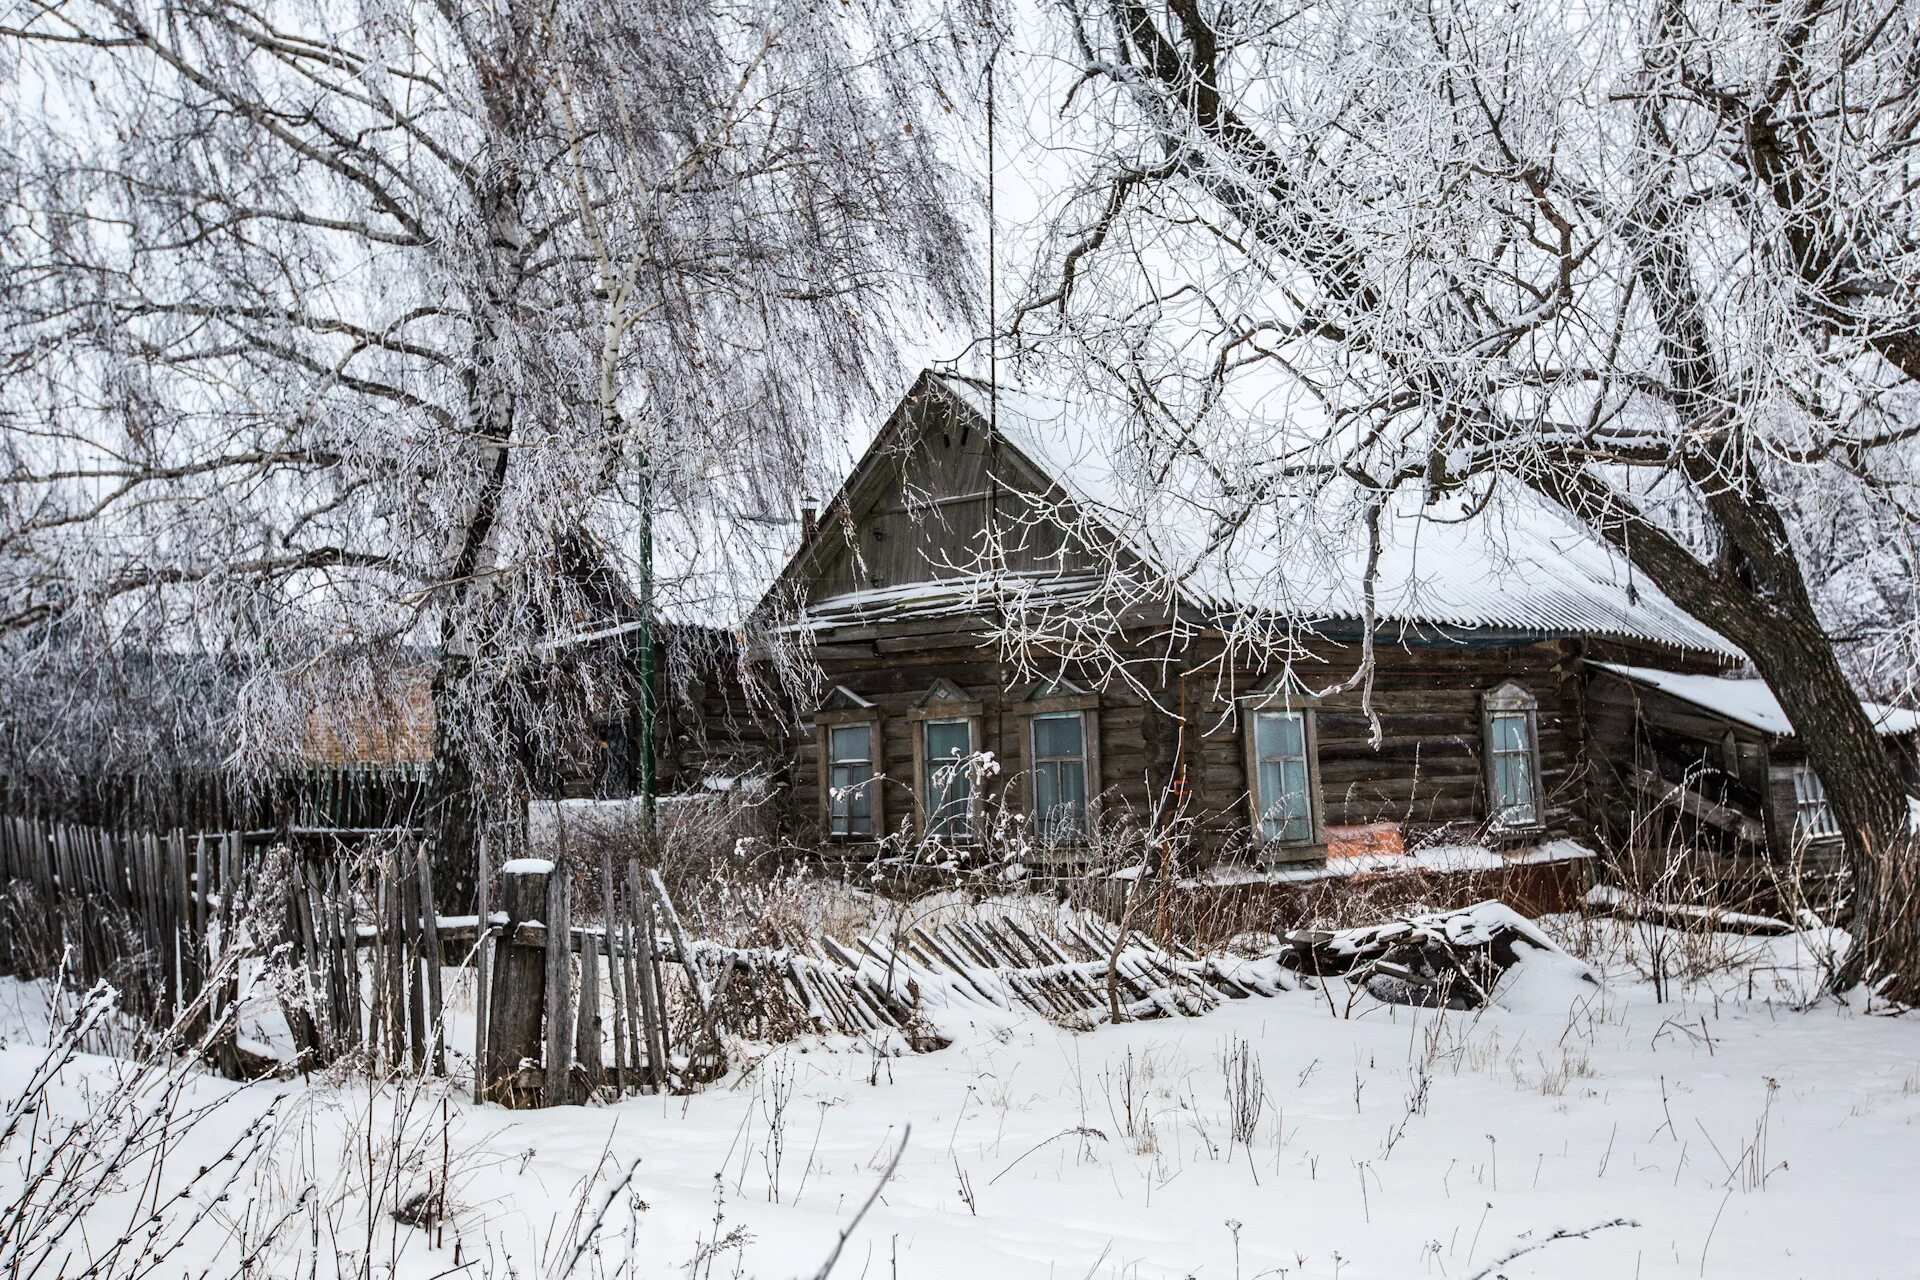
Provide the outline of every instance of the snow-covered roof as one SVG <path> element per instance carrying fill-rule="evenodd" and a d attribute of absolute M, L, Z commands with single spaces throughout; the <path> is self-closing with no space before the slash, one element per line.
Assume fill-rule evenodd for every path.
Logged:
<path fill-rule="evenodd" d="M 1364 618 L 1362 585 L 1369 544 L 1358 491 L 1345 482 L 1318 483 L 1295 494 L 1266 491 L 1255 504 L 1235 498 L 1216 471 L 1193 460 L 1148 460 L 1131 449 L 1129 424 L 1108 410 L 1001 384 L 995 415 L 998 437 L 1061 487 L 1078 507 L 1118 535 L 1133 552 L 1204 606 L 1318 620 Z M 1423 502 L 1420 492 L 1398 492 L 1381 515 L 1381 552 L 1376 580 L 1376 618 L 1413 626 L 1495 628 L 1542 635 L 1576 635 L 1650 642 L 1738 659 L 1739 649 L 1675 604 L 1565 511 L 1516 482 L 1497 479 L 1493 493 Z M 989 383 L 956 375 L 934 375 L 951 395 L 984 418 L 991 412 Z"/>
<path fill-rule="evenodd" d="M 1029 608 L 1089 606 L 1100 594 L 1104 583 L 1098 576 L 1008 572 L 995 575 L 972 575 L 862 589 L 807 603 L 799 619 L 789 630 L 816 630 L 912 619 L 955 618 L 973 615 L 990 606 L 1003 612 Z"/>
<path fill-rule="evenodd" d="M 1790 737 L 1796 733 L 1770 687 L 1759 678 L 1679 673 L 1658 669 L 1597 661 L 1592 665 L 1671 695 L 1723 718 L 1775 736 Z M 1882 735 L 1906 734 L 1920 727 L 1920 712 L 1864 701 L 1862 705 Z"/>

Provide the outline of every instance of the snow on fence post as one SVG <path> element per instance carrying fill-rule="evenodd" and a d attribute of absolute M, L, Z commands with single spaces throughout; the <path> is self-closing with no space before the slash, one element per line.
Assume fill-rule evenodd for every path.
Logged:
<path fill-rule="evenodd" d="M 539 1096 L 523 1082 L 521 1067 L 537 1063 L 541 1055 L 541 1030 L 544 1007 L 546 952 L 544 946 L 523 945 L 518 939 L 519 925 L 538 921 L 545 915 L 554 864 L 543 859 L 522 858 L 507 861 L 500 867 L 501 907 L 506 917 L 493 958 L 492 986 L 488 994 L 485 1072 L 487 1093 L 494 1100 L 510 1107 L 534 1106 Z"/>

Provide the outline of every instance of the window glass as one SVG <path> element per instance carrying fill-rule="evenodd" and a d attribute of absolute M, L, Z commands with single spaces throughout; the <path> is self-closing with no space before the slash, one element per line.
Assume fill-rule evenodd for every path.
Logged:
<path fill-rule="evenodd" d="M 1523 711 L 1495 711 L 1489 717 L 1493 821 L 1504 826 L 1530 826 L 1538 823 L 1538 813 L 1530 715 Z"/>
<path fill-rule="evenodd" d="M 872 745 L 873 727 L 870 723 L 832 726 L 829 731 L 829 803 L 830 833 L 837 836 L 869 836 L 873 834 L 873 789 L 871 785 L 874 775 Z"/>
<path fill-rule="evenodd" d="M 1087 779 L 1084 716 L 1077 712 L 1036 715 L 1032 722 L 1034 808 L 1037 836 L 1044 841 L 1071 839 L 1086 834 Z"/>
<path fill-rule="evenodd" d="M 1262 841 L 1301 842 L 1312 838 L 1312 805 L 1304 712 L 1255 712 L 1254 722 L 1257 834 Z"/>
<path fill-rule="evenodd" d="M 926 795 L 924 799 L 928 836 L 964 840 L 970 833 L 971 780 L 966 766 L 972 753 L 970 721 L 964 720 L 930 720 L 923 722 Z"/>
<path fill-rule="evenodd" d="M 1805 764 L 1794 767 L 1793 774 L 1796 806 L 1794 837 L 1796 841 L 1837 838 L 1842 834 L 1828 802 L 1823 784 L 1816 773 Z"/>

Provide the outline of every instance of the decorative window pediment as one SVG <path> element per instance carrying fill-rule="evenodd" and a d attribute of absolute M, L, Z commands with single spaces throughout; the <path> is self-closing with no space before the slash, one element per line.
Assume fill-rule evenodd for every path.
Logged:
<path fill-rule="evenodd" d="M 938 678 L 916 702 L 909 713 L 909 719 L 918 720 L 974 717 L 981 715 L 983 710 L 981 701 L 945 678 Z"/>
<path fill-rule="evenodd" d="M 1516 682 L 1508 681 L 1485 693 L 1482 698 L 1488 711 L 1533 711 L 1538 709 L 1538 698 Z"/>
<path fill-rule="evenodd" d="M 1038 681 L 1019 703 L 1020 713 L 1029 715 L 1069 711 L 1090 711 L 1098 708 L 1099 695 L 1089 692 L 1063 675 Z"/>
<path fill-rule="evenodd" d="M 1509 680 L 1482 695 L 1483 736 L 1489 817 L 1494 827 L 1511 831 L 1530 831 L 1543 824 L 1537 717 L 1539 700 L 1523 686 Z"/>
<path fill-rule="evenodd" d="M 1086 691 L 1071 680 L 1063 676 L 1047 678 L 1037 683 L 1028 695 L 1026 701 L 1044 701 L 1055 697 L 1083 695 Z"/>
<path fill-rule="evenodd" d="M 872 710 L 875 704 L 842 685 L 835 685 L 822 700 L 818 709 L 823 712 L 857 710 Z"/>
<path fill-rule="evenodd" d="M 1246 710 L 1272 710 L 1281 711 L 1310 709 L 1319 703 L 1287 666 L 1262 681 L 1238 700 Z"/>

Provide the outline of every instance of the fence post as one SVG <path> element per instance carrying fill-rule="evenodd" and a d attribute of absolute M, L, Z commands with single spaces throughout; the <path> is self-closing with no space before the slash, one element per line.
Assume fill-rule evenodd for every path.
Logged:
<path fill-rule="evenodd" d="M 543 1103 L 549 1106 L 565 1104 L 573 1100 L 572 1062 L 575 1038 L 574 1034 L 570 945 L 569 877 L 564 867 L 551 871 L 547 885 L 548 896 L 546 942 L 546 1041 Z"/>
<path fill-rule="evenodd" d="M 553 863 L 544 859 L 520 858 L 507 861 L 500 867 L 501 907 L 506 917 L 494 956 L 491 990 L 488 994 L 486 1060 L 484 1064 L 488 1096 L 512 1108 L 535 1104 L 538 1095 L 521 1084 L 519 1073 L 522 1064 L 540 1061 L 546 960 L 545 947 L 524 946 L 516 940 L 517 927 L 523 922 L 538 921 L 546 912 L 549 880 L 555 872 Z"/>

